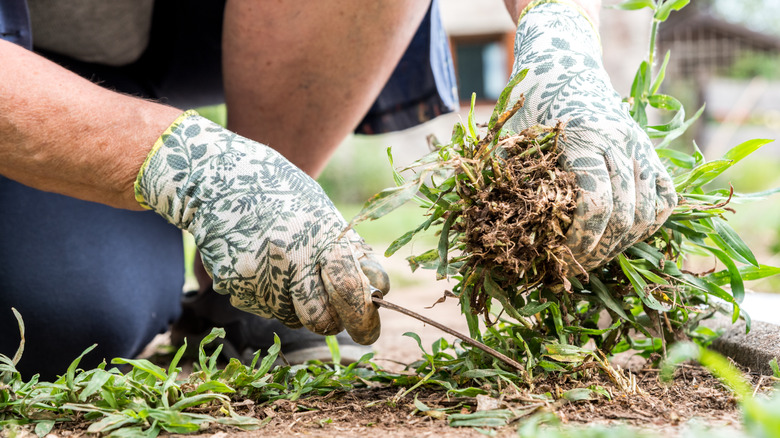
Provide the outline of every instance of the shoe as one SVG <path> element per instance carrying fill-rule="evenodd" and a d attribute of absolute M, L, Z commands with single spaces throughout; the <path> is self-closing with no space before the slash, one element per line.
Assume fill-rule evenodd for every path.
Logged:
<path fill-rule="evenodd" d="M 201 291 L 189 292 L 182 295 L 182 315 L 171 327 L 171 341 L 176 348 L 182 346 L 186 337 L 188 345 L 187 354 L 197 356 L 197 348 L 203 338 L 209 334 L 214 327 L 223 327 L 226 332 L 225 338 L 214 340 L 214 346 L 223 345 L 222 354 L 227 359 L 236 358 L 247 364 L 251 363 L 255 353 L 259 348 L 264 354 L 274 343 L 274 332 L 279 336 L 281 343 L 281 354 L 277 362 L 283 365 L 282 355 L 290 365 L 305 363 L 310 360 L 318 360 L 324 362 L 332 362 L 332 356 L 324 336 L 318 335 L 304 328 L 290 329 L 277 320 L 264 318 L 240 310 L 232 306 L 229 301 L 229 296 L 216 293 L 210 287 Z M 373 351 L 370 347 L 357 344 L 344 331 L 336 335 L 342 364 L 358 362 L 362 356 Z"/>

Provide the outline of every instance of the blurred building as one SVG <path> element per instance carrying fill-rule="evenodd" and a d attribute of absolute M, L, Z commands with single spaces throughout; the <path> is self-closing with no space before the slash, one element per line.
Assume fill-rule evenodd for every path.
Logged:
<path fill-rule="evenodd" d="M 660 28 L 658 41 L 659 57 L 671 50 L 671 57 L 667 70 L 668 81 L 676 92 L 686 88 L 690 93 L 686 103 L 693 109 L 705 104 L 705 112 L 696 130 L 696 141 L 709 158 L 716 158 L 732 146 L 753 138 L 777 138 L 780 131 L 780 72 L 767 72 L 766 68 L 773 64 L 780 70 L 780 38 L 754 31 L 745 26 L 729 22 L 712 14 L 708 9 L 695 2 L 673 15 Z M 780 156 L 780 148 L 768 147 L 761 150 L 760 155 Z M 764 63 L 764 76 L 758 75 Z"/>
<path fill-rule="evenodd" d="M 444 26 L 450 38 L 458 79 L 461 101 L 469 101 L 472 92 L 476 92 L 479 101 L 495 102 L 506 83 L 512 68 L 514 38 L 516 27 L 505 8 L 503 0 L 441 0 Z M 605 8 L 601 12 L 601 34 L 605 66 L 617 90 L 623 94 L 627 93 L 639 63 L 646 57 L 650 27 L 650 10 L 629 12 Z"/>
<path fill-rule="evenodd" d="M 780 38 L 753 31 L 744 26 L 726 21 L 715 16 L 695 2 L 678 12 L 673 13 L 660 28 L 658 42 L 659 53 L 663 54 L 670 50 L 674 57 L 666 71 L 671 78 L 706 78 L 729 75 L 735 64 L 748 55 L 780 55 Z"/>

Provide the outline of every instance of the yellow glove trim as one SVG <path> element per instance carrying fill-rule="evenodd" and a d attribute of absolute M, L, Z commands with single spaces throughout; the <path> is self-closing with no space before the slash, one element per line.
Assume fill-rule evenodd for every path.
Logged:
<path fill-rule="evenodd" d="M 598 29 L 585 10 L 578 4 L 570 0 L 537 0 L 529 4 L 521 13 L 516 24 L 519 26 L 520 22 L 524 17 L 532 8 L 545 4 L 556 3 L 573 7 L 589 22 L 599 42 L 599 46 L 601 47 L 600 35 Z"/>
<path fill-rule="evenodd" d="M 189 117 L 199 115 L 195 110 L 188 110 L 180 115 L 161 135 L 156 141 L 145 159 L 137 175 L 134 185 L 135 200 L 145 209 L 151 209 L 142 194 L 139 185 L 145 170 L 148 166 L 153 156 L 156 154 L 167 138 L 178 126 L 183 120 Z"/>

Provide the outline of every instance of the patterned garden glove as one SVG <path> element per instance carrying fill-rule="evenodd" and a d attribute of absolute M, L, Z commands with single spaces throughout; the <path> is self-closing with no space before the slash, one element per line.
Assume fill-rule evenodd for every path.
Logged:
<path fill-rule="evenodd" d="M 677 201 L 675 189 L 670 177 L 659 160 L 647 135 L 631 117 L 626 106 L 612 86 L 602 64 L 600 43 L 597 31 L 584 12 L 568 0 L 542 0 L 530 4 L 521 15 L 516 35 L 513 76 L 524 69 L 529 69 L 527 75 L 513 91 L 511 101 L 517 101 L 523 93 L 526 99 L 524 107 L 508 122 L 507 127 L 517 132 L 536 124 L 554 125 L 559 120 L 565 123 L 561 163 L 564 168 L 575 173 L 581 190 L 574 219 L 567 233 L 567 245 L 577 263 L 569 262 L 569 273 L 574 274 L 589 270 L 607 262 L 629 246 L 655 232 L 670 214 Z"/>
<path fill-rule="evenodd" d="M 160 137 L 141 168 L 135 185 L 136 197 L 140 204 L 155 211 L 177 227 L 188 230 L 194 237 L 206 269 L 212 278 L 214 291 L 231 295 L 231 303 L 238 308 L 265 317 L 273 317 L 294 328 L 302 325 L 319 334 L 335 334 L 345 328 L 356 342 L 369 345 L 378 338 L 380 331 L 378 312 L 371 299 L 371 285 L 387 291 L 389 283 L 383 269 L 371 258 L 370 249 L 353 230 L 338 239 L 347 224 L 317 183 L 272 149 L 231 132 L 189 111 L 179 117 Z"/>

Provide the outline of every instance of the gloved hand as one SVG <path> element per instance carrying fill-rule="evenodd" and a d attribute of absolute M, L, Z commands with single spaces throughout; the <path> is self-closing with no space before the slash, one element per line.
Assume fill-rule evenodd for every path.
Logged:
<path fill-rule="evenodd" d="M 345 328 L 356 342 L 369 345 L 379 337 L 380 325 L 377 309 L 371 300 L 371 285 L 388 292 L 389 284 L 386 274 L 370 255 L 370 249 L 354 231 L 347 232 L 341 239 L 337 239 L 347 224 L 317 183 L 272 149 L 231 132 L 191 111 L 181 115 L 160 137 L 140 170 L 135 186 L 136 198 L 142 206 L 152 209 L 177 227 L 188 230 L 194 237 L 206 269 L 212 278 L 214 291 L 231 295 L 231 303 L 238 308 L 265 317 L 273 317 L 294 328 L 304 326 L 316 333 L 327 335 L 338 333 Z"/>
<path fill-rule="evenodd" d="M 555 125 L 559 120 L 565 124 L 561 165 L 575 174 L 580 188 L 574 220 L 567 233 L 567 245 L 578 265 L 569 260 L 569 274 L 575 274 L 592 269 L 607 262 L 629 246 L 655 232 L 670 214 L 677 202 L 676 192 L 670 177 L 661 163 L 648 136 L 630 116 L 628 109 L 612 86 L 602 64 L 600 41 L 597 31 L 584 12 L 569 0 L 542 0 L 530 4 L 521 14 L 516 34 L 513 76 L 524 69 L 528 69 L 527 76 L 514 88 L 509 107 L 524 94 L 526 99 L 524 107 L 506 124 L 508 128 L 517 132 L 536 124 Z"/>

